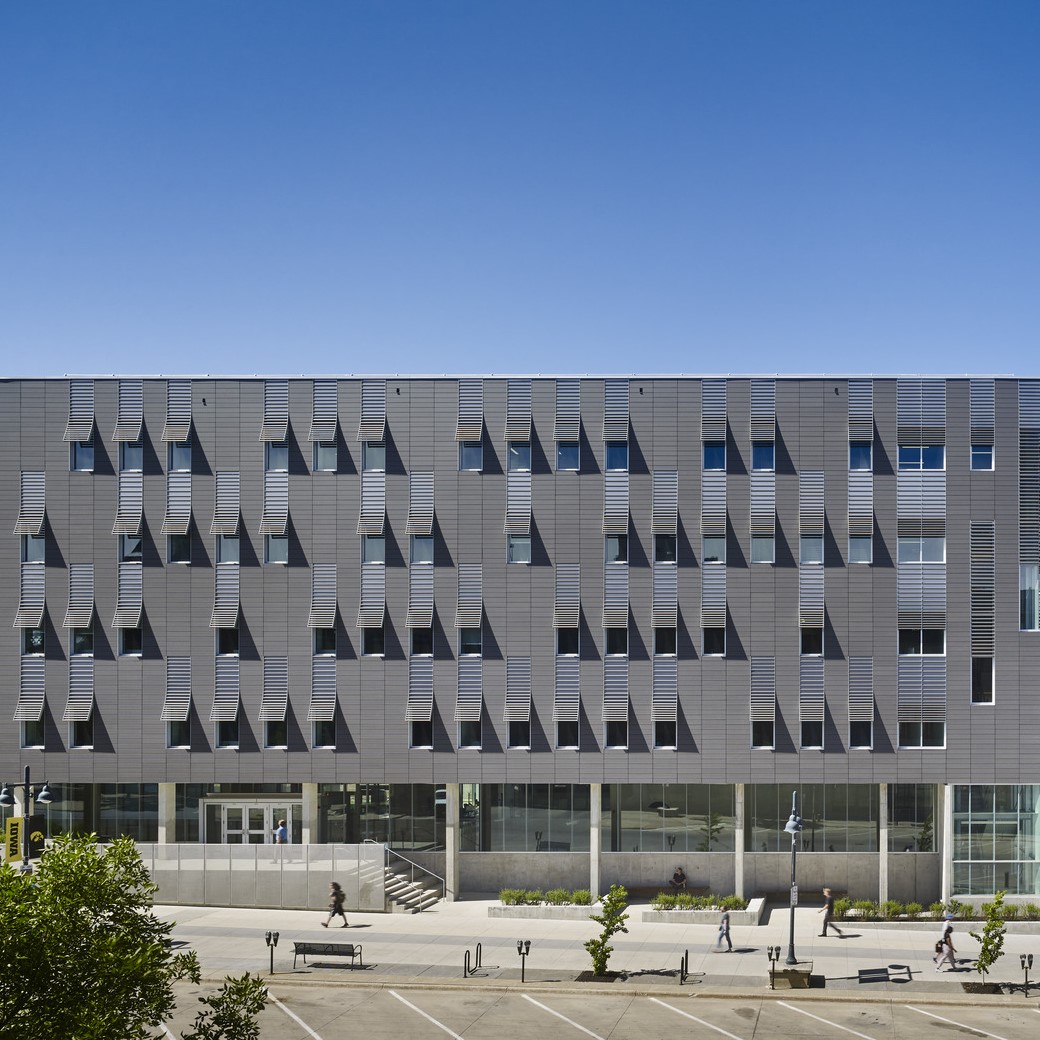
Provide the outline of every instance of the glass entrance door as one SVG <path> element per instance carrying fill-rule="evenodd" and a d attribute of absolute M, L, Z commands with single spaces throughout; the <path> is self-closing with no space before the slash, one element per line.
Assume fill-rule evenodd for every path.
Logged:
<path fill-rule="evenodd" d="M 229 801 L 206 803 L 206 841 L 227 844 L 271 844 L 274 840 L 274 831 L 279 821 L 284 819 L 290 836 L 290 843 L 299 842 L 301 829 L 300 804 L 286 801 L 254 802 Z"/>

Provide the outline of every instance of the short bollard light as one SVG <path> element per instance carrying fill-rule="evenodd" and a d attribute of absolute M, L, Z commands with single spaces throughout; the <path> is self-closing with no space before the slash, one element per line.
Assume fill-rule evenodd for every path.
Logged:
<path fill-rule="evenodd" d="M 781 946 L 767 946 L 767 954 L 770 964 L 770 988 L 775 990 L 775 967 L 780 958 L 781 950 Z"/>
<path fill-rule="evenodd" d="M 1020 954 L 1020 960 L 1022 968 L 1024 972 L 1024 993 L 1028 997 L 1029 985 L 1029 971 L 1033 965 L 1033 954 Z"/>
<path fill-rule="evenodd" d="M 270 952 L 270 974 L 274 974 L 274 953 L 279 941 L 279 931 L 268 931 L 265 934 L 265 940 Z"/>
<path fill-rule="evenodd" d="M 517 940 L 517 948 L 518 954 L 521 958 L 521 983 L 523 984 L 525 980 L 525 971 L 526 959 L 530 952 L 531 940 Z"/>

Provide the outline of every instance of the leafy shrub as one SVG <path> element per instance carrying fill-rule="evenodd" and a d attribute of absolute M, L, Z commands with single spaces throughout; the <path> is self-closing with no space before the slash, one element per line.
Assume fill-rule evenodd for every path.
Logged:
<path fill-rule="evenodd" d="M 592 904 L 591 892 L 587 889 L 581 889 L 572 891 L 570 898 L 571 903 L 578 906 L 588 906 Z"/>
<path fill-rule="evenodd" d="M 558 906 L 566 904 L 570 901 L 570 894 L 567 889 L 559 888 L 555 888 L 546 891 L 544 895 L 544 901 L 551 906 Z"/>
<path fill-rule="evenodd" d="M 544 896 L 542 890 L 527 890 L 525 893 L 525 902 L 529 905 L 538 905 L 544 901 Z"/>
<path fill-rule="evenodd" d="M 747 909 L 748 901 L 742 897 L 731 895 L 722 898 L 718 900 L 718 905 L 725 910 L 737 911 Z"/>
<path fill-rule="evenodd" d="M 1026 903 L 1022 908 L 1022 913 L 1025 918 L 1029 920 L 1035 920 L 1040 919 L 1040 905 L 1030 903 Z"/>
<path fill-rule="evenodd" d="M 679 892 L 675 894 L 675 901 L 674 905 L 676 909 L 685 910 L 695 909 L 696 905 L 696 897 L 687 892 Z"/>
<path fill-rule="evenodd" d="M 880 909 L 877 903 L 867 900 L 863 900 L 854 902 L 853 906 L 863 920 L 876 920 L 880 915 Z"/>
<path fill-rule="evenodd" d="M 923 911 L 923 907 L 921 903 L 912 902 L 907 904 L 906 903 L 905 911 L 908 917 L 913 918 L 920 916 Z"/>
<path fill-rule="evenodd" d="M 1016 920 L 1020 915 L 1021 908 L 1016 904 L 1005 904 L 1002 906 L 1003 918 L 1005 921 Z"/>
<path fill-rule="evenodd" d="M 658 892 L 651 900 L 650 906 L 654 910 L 659 911 L 675 909 L 676 905 L 676 894 Z"/>
<path fill-rule="evenodd" d="M 937 920 L 943 917 L 946 908 L 942 902 L 934 902 L 929 905 L 928 911 L 931 917 Z"/>
<path fill-rule="evenodd" d="M 853 904 L 851 899 L 844 897 L 835 901 L 834 908 L 834 917 L 841 919 L 846 918 Z"/>
<path fill-rule="evenodd" d="M 880 906 L 880 913 L 882 918 L 886 920 L 891 920 L 901 915 L 904 911 L 903 903 L 893 900 L 887 900 Z"/>
<path fill-rule="evenodd" d="M 501 889 L 499 896 L 502 903 L 507 906 L 524 905 L 525 901 L 525 891 L 521 889 L 510 889 Z"/>

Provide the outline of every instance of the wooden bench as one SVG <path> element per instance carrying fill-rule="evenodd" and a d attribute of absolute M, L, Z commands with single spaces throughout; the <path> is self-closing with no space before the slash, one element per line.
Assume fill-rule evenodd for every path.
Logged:
<path fill-rule="evenodd" d="M 320 956 L 349 957 L 353 969 L 355 959 L 363 969 L 362 948 L 361 944 L 330 942 L 294 941 L 294 970 L 295 970 L 297 958 L 302 956 L 306 966 L 308 954 L 315 957 Z"/>

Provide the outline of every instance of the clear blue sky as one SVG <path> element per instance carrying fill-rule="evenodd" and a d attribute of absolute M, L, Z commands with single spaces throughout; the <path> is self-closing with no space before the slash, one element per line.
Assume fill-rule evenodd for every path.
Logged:
<path fill-rule="evenodd" d="M 0 6 L 0 373 L 11 375 L 74 372 L 1003 372 L 1036 375 L 1040 294 L 1040 2 L 895 2 L 512 0 L 269 3 L 256 0 L 9 0 Z"/>

